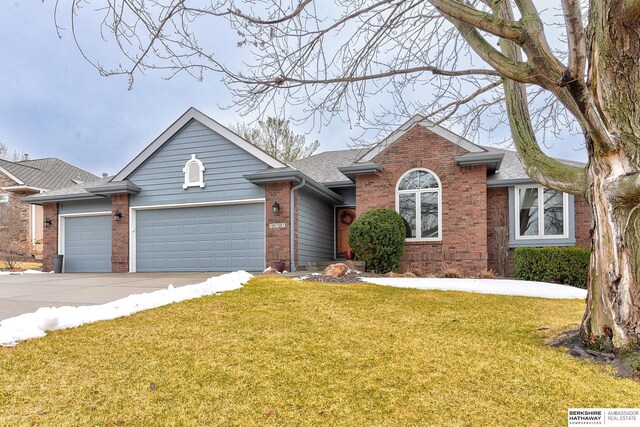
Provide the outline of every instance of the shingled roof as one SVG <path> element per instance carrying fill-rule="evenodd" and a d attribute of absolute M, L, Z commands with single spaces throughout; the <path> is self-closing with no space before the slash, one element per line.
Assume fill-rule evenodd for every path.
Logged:
<path fill-rule="evenodd" d="M 488 186 L 500 186 L 505 185 L 505 183 L 513 184 L 522 183 L 533 181 L 526 173 L 523 165 L 518 157 L 516 152 L 512 150 L 490 147 L 483 147 L 495 152 L 503 153 L 504 157 L 500 169 L 495 173 L 488 176 L 487 181 Z M 570 166 L 580 167 L 584 167 L 585 163 L 556 158 L 559 161 Z"/>
<path fill-rule="evenodd" d="M 16 162 L 0 159 L 0 172 L 6 171 L 10 176 L 10 178 L 19 180 L 14 186 L 26 186 L 44 190 L 55 190 L 65 188 L 83 182 L 96 181 L 99 177 L 61 160 L 56 158 L 41 158 L 43 159 L 24 160 Z"/>
<path fill-rule="evenodd" d="M 349 181 L 347 177 L 338 170 L 338 168 L 353 165 L 367 148 L 357 148 L 322 152 L 302 159 L 291 162 L 291 166 L 320 183 L 331 186 L 330 184 Z M 503 154 L 504 156 L 498 171 L 487 176 L 487 185 L 492 186 L 508 185 L 519 182 L 534 182 L 526 173 L 523 165 L 514 150 L 505 149 L 486 146 L 480 146 L 489 153 Z M 583 167 L 584 163 L 560 159 L 556 159 L 564 163 L 572 166 Z"/>
<path fill-rule="evenodd" d="M 354 149 L 348 149 L 322 152 L 308 157 L 291 162 L 290 165 L 316 181 L 324 184 L 348 181 L 350 180 L 337 169 L 341 167 L 352 165 L 368 148 L 358 148 Z"/>

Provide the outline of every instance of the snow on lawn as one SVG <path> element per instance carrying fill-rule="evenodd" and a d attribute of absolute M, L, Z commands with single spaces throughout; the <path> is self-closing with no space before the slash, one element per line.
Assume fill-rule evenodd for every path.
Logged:
<path fill-rule="evenodd" d="M 44 272 L 39 270 L 35 270 L 29 269 L 28 270 L 15 272 L 7 271 L 0 271 L 0 275 L 14 275 L 33 274 L 46 274 L 55 273 L 52 271 L 48 272 Z"/>
<path fill-rule="evenodd" d="M 365 277 L 361 280 L 380 285 L 404 288 L 412 288 L 426 290 L 461 291 L 490 294 L 548 298 L 553 299 L 584 299 L 587 295 L 587 290 L 564 285 L 541 282 L 514 280 L 474 279 L 423 278 L 375 278 Z"/>
<path fill-rule="evenodd" d="M 108 320 L 130 315 L 134 313 L 178 302 L 240 288 L 254 276 L 242 270 L 231 273 L 209 278 L 205 282 L 176 288 L 172 284 L 165 289 L 152 292 L 133 295 L 101 305 L 50 307 L 43 307 L 34 312 L 21 315 L 0 321 L 0 346 L 15 346 L 18 341 L 45 336 L 47 331 L 71 328 L 102 320 Z"/>

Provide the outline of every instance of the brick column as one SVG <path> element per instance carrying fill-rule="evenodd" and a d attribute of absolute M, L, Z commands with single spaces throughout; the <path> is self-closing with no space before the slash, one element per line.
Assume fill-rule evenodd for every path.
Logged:
<path fill-rule="evenodd" d="M 45 203 L 43 206 L 43 219 L 50 219 L 52 224 L 48 227 L 43 227 L 43 271 L 50 271 L 53 269 L 52 260 L 52 256 L 57 255 L 58 253 L 58 203 Z"/>
<path fill-rule="evenodd" d="M 112 255 L 111 259 L 112 263 L 112 272 L 129 272 L 129 194 L 115 194 L 111 196 L 112 208 Z M 116 211 L 118 211 L 123 215 L 118 222 L 113 219 Z"/>
<path fill-rule="evenodd" d="M 289 194 L 291 187 L 291 183 L 287 182 L 265 183 L 265 191 L 266 203 L 265 201 L 266 235 L 265 262 L 268 268 L 272 262 L 285 262 L 285 270 L 290 270 L 291 264 L 290 235 L 290 217 Z M 280 210 L 279 214 L 273 214 L 272 204 L 277 201 L 280 206 Z M 280 224 L 285 223 L 284 228 L 270 228 L 270 224 Z"/>

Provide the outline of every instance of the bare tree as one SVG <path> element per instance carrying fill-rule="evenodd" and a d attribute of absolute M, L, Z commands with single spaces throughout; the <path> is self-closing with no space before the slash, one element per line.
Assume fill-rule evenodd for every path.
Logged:
<path fill-rule="evenodd" d="M 0 142 L 0 159 L 8 160 L 14 162 L 20 160 L 21 156 L 21 153 L 14 149 L 10 147 L 4 142 Z"/>
<path fill-rule="evenodd" d="M 378 114 L 401 116 L 419 111 L 439 120 L 462 123 L 472 132 L 487 128 L 487 116 L 507 118 L 515 146 L 529 176 L 550 188 L 586 197 L 592 207 L 594 222 L 589 294 L 581 331 L 582 340 L 594 346 L 619 349 L 640 345 L 640 210 L 640 66 L 640 0 L 555 0 L 558 10 L 548 9 L 550 1 L 524 0 L 336 0 L 332 2 L 257 0 L 249 2 L 211 0 L 195 6 L 182 0 L 110 1 L 100 10 L 104 36 L 109 30 L 122 56 L 121 65 L 111 68 L 95 65 L 104 74 L 124 74 L 132 78 L 151 69 L 190 74 L 199 79 L 210 71 L 221 73 L 240 110 L 246 112 L 296 104 L 307 117 L 326 119 L 337 116 L 356 124 L 377 123 Z M 568 166 L 547 156 L 541 148 L 546 131 L 557 132 L 565 126 L 581 132 L 590 158 L 585 168 Z M 80 46 L 78 19 L 89 14 L 88 0 L 58 0 L 58 6 L 69 3 L 75 40 L 89 61 L 89 53 Z M 369 95 L 386 93 L 392 109 L 375 111 L 367 101 Z M 235 32 L 226 37 L 207 38 L 202 30 L 224 24 Z M 224 49 L 226 39 L 235 43 L 239 49 Z"/>
<path fill-rule="evenodd" d="M 263 150 L 272 156 L 286 163 L 312 155 L 319 147 L 319 141 L 307 142 L 304 135 L 295 134 L 290 128 L 289 120 L 282 119 L 274 117 L 267 117 L 266 121 L 259 120 L 257 125 L 252 127 L 240 122 L 230 126 L 232 130 Z"/>
<path fill-rule="evenodd" d="M 499 213 L 492 230 L 493 234 L 491 241 L 495 253 L 497 258 L 496 260 L 498 269 L 498 275 L 501 277 L 507 277 L 507 265 L 510 247 L 509 242 L 510 238 L 509 233 L 509 223 L 508 212 L 504 211 Z"/>

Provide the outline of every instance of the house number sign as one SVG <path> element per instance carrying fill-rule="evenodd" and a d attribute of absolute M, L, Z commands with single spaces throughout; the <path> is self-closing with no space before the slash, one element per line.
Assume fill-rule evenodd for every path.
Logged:
<path fill-rule="evenodd" d="M 285 228 L 285 223 L 270 223 L 269 226 L 270 229 L 281 229 Z"/>

